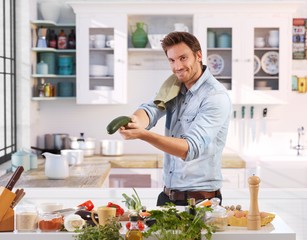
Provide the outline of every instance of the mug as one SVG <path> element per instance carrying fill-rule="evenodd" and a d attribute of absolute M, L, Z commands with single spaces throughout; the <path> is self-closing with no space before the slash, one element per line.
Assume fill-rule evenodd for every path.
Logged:
<path fill-rule="evenodd" d="M 98 207 L 97 211 L 98 217 L 98 223 L 96 220 L 94 216 L 95 212 L 93 210 L 91 213 L 91 217 L 93 221 L 96 225 L 103 225 L 107 224 L 110 219 L 116 217 L 116 208 L 112 207 L 100 206 L 102 207 Z"/>
<path fill-rule="evenodd" d="M 114 44 L 115 44 L 114 40 L 110 40 L 106 41 L 106 47 L 110 48 L 114 48 Z"/>

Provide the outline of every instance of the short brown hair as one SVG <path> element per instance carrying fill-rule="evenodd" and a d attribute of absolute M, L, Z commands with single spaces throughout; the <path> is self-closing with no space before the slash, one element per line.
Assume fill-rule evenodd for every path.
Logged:
<path fill-rule="evenodd" d="M 186 44 L 192 51 L 192 52 L 196 54 L 199 51 L 201 51 L 201 47 L 199 42 L 197 38 L 193 35 L 187 32 L 172 32 L 167 35 L 164 38 L 161 42 L 162 47 L 166 55 L 167 53 L 167 49 L 172 46 L 175 45 L 176 45 L 182 42 Z"/>

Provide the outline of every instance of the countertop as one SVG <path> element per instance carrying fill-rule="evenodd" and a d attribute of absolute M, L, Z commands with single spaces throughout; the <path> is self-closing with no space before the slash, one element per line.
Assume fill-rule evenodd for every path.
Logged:
<path fill-rule="evenodd" d="M 129 155 L 115 156 L 101 156 L 97 155 L 92 157 L 86 157 L 81 165 L 70 166 L 69 171 L 69 177 L 63 180 L 51 180 L 46 177 L 44 173 L 44 167 L 45 159 L 38 159 L 38 168 L 23 173 L 15 186 L 16 187 L 70 187 L 80 188 L 91 187 L 103 187 L 111 169 L 112 168 L 162 168 L 163 162 L 163 156 L 158 154 L 127 154 Z M 225 155 L 222 159 L 222 168 L 245 168 L 246 164 L 244 160 L 235 155 Z M 0 177 L 0 186 L 5 186 L 12 175 L 12 171 Z"/>

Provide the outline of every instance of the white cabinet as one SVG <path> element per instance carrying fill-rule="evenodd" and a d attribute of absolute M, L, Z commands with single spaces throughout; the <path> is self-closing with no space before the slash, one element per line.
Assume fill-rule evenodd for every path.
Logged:
<path fill-rule="evenodd" d="M 72 49 L 63 49 L 53 48 L 48 45 L 50 35 L 50 31 L 54 31 L 56 35 L 59 35 L 60 31 L 63 30 L 68 38 L 70 33 L 75 30 L 75 24 L 60 24 L 50 21 L 37 20 L 31 22 L 32 40 L 31 56 L 32 58 L 32 100 L 42 101 L 44 100 L 67 99 L 75 99 L 76 92 L 75 87 L 76 80 L 75 67 L 75 61 L 76 49 L 72 47 Z M 45 65 L 43 70 L 38 68 L 41 64 Z"/>
<path fill-rule="evenodd" d="M 222 15 L 195 15 L 195 33 L 201 41 L 204 54 L 204 62 L 208 64 L 217 79 L 223 83 L 228 88 L 234 104 L 268 104 L 283 103 L 286 99 L 286 90 L 288 90 L 288 80 L 291 74 L 289 64 L 291 57 L 291 41 L 289 29 L 291 29 L 291 22 L 281 14 L 270 15 L 272 14 L 228 14 Z M 277 33 L 276 44 L 269 40 L 269 34 Z M 258 42 L 264 40 L 264 47 Z"/>
<path fill-rule="evenodd" d="M 87 13 L 77 13 L 76 16 L 77 28 L 76 26 L 77 38 L 77 104 L 119 104 L 126 103 L 127 66 L 127 18 L 125 14 L 98 14 L 85 12 Z M 108 47 L 106 44 L 108 41 Z"/>
<path fill-rule="evenodd" d="M 223 181 L 223 185 L 222 189 L 235 188 L 242 188 L 246 187 L 245 180 L 245 169 L 233 168 L 224 168 L 222 169 Z"/>

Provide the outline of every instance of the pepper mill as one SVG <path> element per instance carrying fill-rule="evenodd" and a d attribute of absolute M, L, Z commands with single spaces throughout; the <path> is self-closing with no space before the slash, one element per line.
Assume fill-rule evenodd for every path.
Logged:
<path fill-rule="evenodd" d="M 250 206 L 247 218 L 247 229 L 250 230 L 259 230 L 261 227 L 261 221 L 260 214 L 258 206 L 258 192 L 259 188 L 260 178 L 254 175 L 250 177 L 249 177 L 248 181 L 249 185 L 250 195 Z"/>

